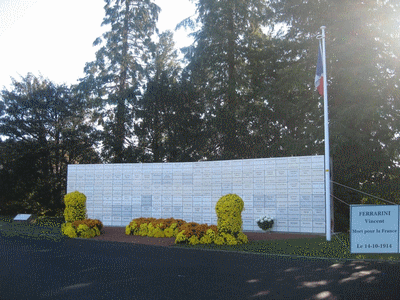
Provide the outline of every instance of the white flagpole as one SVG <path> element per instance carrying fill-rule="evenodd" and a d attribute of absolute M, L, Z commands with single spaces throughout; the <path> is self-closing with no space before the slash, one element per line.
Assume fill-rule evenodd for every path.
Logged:
<path fill-rule="evenodd" d="M 326 240 L 331 242 L 331 209 L 330 174 L 330 159 L 329 136 L 328 106 L 327 80 L 326 63 L 325 38 L 325 30 L 326 26 L 321 26 L 322 33 L 321 37 L 322 49 L 323 77 L 324 103 L 324 129 L 325 151 L 325 197 L 326 225 Z"/>

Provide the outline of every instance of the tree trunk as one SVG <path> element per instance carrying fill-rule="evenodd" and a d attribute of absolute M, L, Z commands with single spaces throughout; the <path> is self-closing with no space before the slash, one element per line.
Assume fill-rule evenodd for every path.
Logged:
<path fill-rule="evenodd" d="M 227 51 L 228 69 L 228 85 L 227 94 L 226 115 L 227 119 L 224 128 L 226 129 L 225 136 L 225 141 L 226 157 L 224 158 L 232 158 L 237 151 L 237 130 L 236 117 L 237 103 L 236 90 L 235 67 L 235 35 L 234 12 L 234 7 L 230 7 L 228 17 L 228 47 Z"/>
<path fill-rule="evenodd" d="M 229 11 L 228 22 L 228 47 L 227 51 L 228 69 L 228 92 L 227 96 L 228 100 L 227 102 L 230 109 L 234 109 L 236 97 L 235 96 L 236 89 L 235 72 L 235 37 L 234 14 L 234 9 L 230 7 Z"/>
<path fill-rule="evenodd" d="M 125 14 L 124 25 L 122 35 L 122 44 L 123 42 L 122 51 L 122 60 L 120 74 L 119 85 L 117 95 L 118 99 L 117 100 L 116 125 L 115 132 L 115 157 L 114 162 L 119 163 L 124 161 L 124 157 L 123 151 L 125 139 L 125 127 L 126 119 L 125 94 L 126 86 L 128 63 L 126 60 L 127 55 L 129 46 L 128 44 L 129 18 L 129 1 L 125 1 Z"/>

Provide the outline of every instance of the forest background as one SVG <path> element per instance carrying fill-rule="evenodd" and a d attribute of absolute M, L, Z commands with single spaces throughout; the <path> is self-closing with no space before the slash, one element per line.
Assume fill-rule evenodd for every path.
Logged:
<path fill-rule="evenodd" d="M 335 231 L 344 231 L 349 229 L 349 204 L 372 203 L 383 204 L 387 203 L 346 188 L 341 185 L 399 204 L 400 185 L 399 158 L 400 101 L 399 97 L 400 1 L 382 0 L 193 0 L 197 9 L 196 16 L 181 21 L 178 26 L 192 28 L 193 45 L 181 50 L 185 57 L 180 57 L 173 41 L 173 32 L 159 32 L 156 25 L 160 8 L 149 0 L 105 0 L 103 24 L 111 28 L 93 42 L 98 48 L 95 59 L 84 66 L 85 76 L 75 85 L 56 85 L 49 79 L 29 73 L 19 79 L 13 79 L 11 89 L 3 88 L 0 95 L 0 135 L 4 137 L 0 142 L 0 214 L 30 213 L 52 215 L 61 214 L 66 187 L 67 164 L 158 162 L 177 162 L 295 156 L 324 154 L 323 103 L 314 86 L 318 46 L 317 36 L 323 24 L 328 28 L 326 41 L 330 132 L 335 220 Z"/>

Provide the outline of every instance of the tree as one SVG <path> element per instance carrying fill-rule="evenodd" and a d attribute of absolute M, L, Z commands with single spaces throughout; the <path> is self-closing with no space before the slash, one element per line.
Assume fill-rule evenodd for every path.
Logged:
<path fill-rule="evenodd" d="M 298 111 L 298 107 L 293 107 L 290 113 L 283 113 L 288 106 L 281 98 L 276 96 L 274 85 L 280 83 L 281 72 L 289 63 L 285 57 L 285 49 L 282 41 L 276 38 L 266 30 L 266 26 L 272 26 L 273 14 L 266 1 L 260 0 L 245 1 L 241 0 L 223 1 L 200 0 L 197 5 L 198 18 L 194 20 L 184 20 L 181 25 L 198 25 L 202 27 L 193 34 L 195 38 L 194 45 L 186 52 L 189 63 L 186 71 L 204 103 L 208 137 L 206 156 L 213 159 L 246 158 L 287 155 L 295 152 L 287 150 L 288 142 L 282 146 L 283 136 L 293 135 L 294 128 L 301 128 L 304 123 L 299 115 L 292 121 L 293 115 Z M 309 135 L 308 131 L 300 135 Z"/>
<path fill-rule="evenodd" d="M 81 80 L 80 89 L 90 91 L 91 96 L 95 97 L 95 101 L 103 111 L 99 124 L 104 126 L 104 138 L 103 145 L 106 158 L 113 162 L 122 162 L 126 160 L 126 144 L 132 137 L 132 122 L 135 117 L 135 103 L 146 78 L 146 65 L 150 57 L 150 49 L 152 45 L 151 37 L 156 31 L 156 22 L 160 8 L 149 0 L 105 0 L 105 15 L 102 24 L 111 26 L 110 30 L 94 41 L 93 46 L 101 45 L 104 40 L 106 42 L 96 53 L 96 60 L 86 64 L 85 69 L 86 77 Z M 106 110 L 106 104 L 112 105 L 110 109 Z"/>
<path fill-rule="evenodd" d="M 144 153 L 148 153 L 151 157 L 150 160 L 155 162 L 166 161 L 193 161 L 200 158 L 199 150 L 201 147 L 202 136 L 201 129 L 202 120 L 200 119 L 201 109 L 195 100 L 193 88 L 188 83 L 183 80 L 180 83 L 178 75 L 181 69 L 177 59 L 177 55 L 174 46 L 173 37 L 171 32 L 166 32 L 160 35 L 158 44 L 154 48 L 153 62 L 150 66 L 152 76 L 149 80 L 146 91 L 138 103 L 137 117 L 141 120 L 135 126 L 135 131 L 139 140 L 139 147 Z"/>
<path fill-rule="evenodd" d="M 37 78 L 30 73 L 19 82 L 12 78 L 13 90 L 4 89 L 1 93 L 0 112 L 0 134 L 8 139 L 1 144 L 0 164 L 2 168 L 1 172 L 8 191 L 6 194 L 9 199 L 3 198 L 2 201 L 9 201 L 25 202 L 30 205 L 30 209 L 41 207 L 54 208 L 62 206 L 62 196 L 65 192 L 67 164 L 75 162 L 99 162 L 99 158 L 93 147 L 96 142 L 96 131 L 85 123 L 85 102 L 64 85 L 55 85 L 50 81 L 41 77 Z"/>
<path fill-rule="evenodd" d="M 40 156 L 37 150 L 36 144 L 32 142 L 21 141 L 17 142 L 10 139 L 0 143 L 0 212 L 4 215 L 11 215 L 16 212 L 23 213 L 33 210 L 40 211 L 40 205 L 32 199 L 31 194 L 37 188 L 36 184 L 40 176 L 39 167 Z"/>
<path fill-rule="evenodd" d="M 316 35 L 322 25 L 327 25 L 327 37 L 326 41 L 330 127 L 331 139 L 331 155 L 333 159 L 333 173 L 335 181 L 353 188 L 359 189 L 394 202 L 398 201 L 399 189 L 395 187 L 399 179 L 399 142 L 397 138 L 400 129 L 399 84 L 399 46 L 398 42 L 399 32 L 398 25 L 400 18 L 397 12 L 400 5 L 397 1 L 361 1 L 356 0 L 330 1 L 312 1 L 293 0 L 289 1 L 275 1 L 274 8 L 278 21 L 288 25 L 285 39 L 293 45 L 303 49 L 298 55 L 298 59 L 306 65 L 314 67 L 317 56 L 316 52 L 317 46 Z M 334 185 L 334 195 L 350 203 L 359 203 L 364 196 L 360 194 L 353 195 L 341 186 Z"/>
<path fill-rule="evenodd" d="M 160 80 L 163 75 L 172 80 L 172 82 L 177 82 L 182 69 L 181 65 L 178 59 L 177 51 L 175 47 L 175 43 L 173 39 L 173 34 L 170 30 L 160 33 L 158 37 L 158 42 L 153 45 L 152 49 L 152 58 L 147 66 L 148 71 L 148 80 L 156 81 Z"/>

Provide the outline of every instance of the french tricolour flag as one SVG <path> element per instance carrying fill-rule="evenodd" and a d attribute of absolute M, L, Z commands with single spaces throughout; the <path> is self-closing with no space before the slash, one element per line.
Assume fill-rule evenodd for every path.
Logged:
<path fill-rule="evenodd" d="M 324 92 L 323 83 L 323 66 L 322 59 L 321 48 L 319 45 L 318 54 L 318 58 L 316 71 L 315 80 L 315 86 L 320 95 L 323 96 Z"/>

